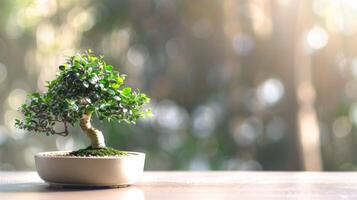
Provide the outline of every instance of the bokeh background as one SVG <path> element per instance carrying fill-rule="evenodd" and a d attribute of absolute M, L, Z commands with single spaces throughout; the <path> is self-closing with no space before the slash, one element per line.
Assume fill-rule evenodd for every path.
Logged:
<path fill-rule="evenodd" d="M 136 126 L 95 121 L 95 125 L 104 131 L 108 145 L 120 149 L 147 152 L 146 169 L 152 170 L 357 170 L 357 63 L 357 0 L 204 0 L 200 1 L 182 0 L 22 0 L 0 0 L 0 170 L 34 170 L 33 154 L 41 151 L 60 150 L 71 150 L 86 147 L 89 142 L 77 127 L 71 129 L 71 135 L 67 137 L 28 133 L 14 128 L 14 119 L 21 116 L 17 111 L 18 106 L 25 101 L 27 93 L 36 91 L 45 92 L 44 81 L 53 79 L 59 64 L 63 63 L 66 56 L 91 48 L 95 53 L 105 55 L 105 59 L 123 73 L 128 74 L 128 84 L 146 93 L 152 98 L 151 106 L 155 115 L 152 119 L 141 120 Z"/>

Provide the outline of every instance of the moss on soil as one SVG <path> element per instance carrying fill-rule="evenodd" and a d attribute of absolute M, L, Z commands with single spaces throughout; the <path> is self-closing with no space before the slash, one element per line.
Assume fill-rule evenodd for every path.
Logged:
<path fill-rule="evenodd" d="M 70 156 L 88 157 L 95 156 L 103 157 L 108 156 L 118 156 L 127 155 L 127 153 L 110 147 L 100 148 L 92 148 L 90 145 L 89 147 L 75 151 L 70 152 L 69 155 Z"/>

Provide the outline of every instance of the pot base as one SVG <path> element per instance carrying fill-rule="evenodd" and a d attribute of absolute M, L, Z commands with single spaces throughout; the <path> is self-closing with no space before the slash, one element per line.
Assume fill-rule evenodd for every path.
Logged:
<path fill-rule="evenodd" d="M 131 186 L 129 185 L 131 184 L 121 185 L 109 185 L 87 184 L 73 184 L 59 183 L 49 182 L 45 181 L 46 183 L 50 185 L 51 188 L 123 188 Z"/>

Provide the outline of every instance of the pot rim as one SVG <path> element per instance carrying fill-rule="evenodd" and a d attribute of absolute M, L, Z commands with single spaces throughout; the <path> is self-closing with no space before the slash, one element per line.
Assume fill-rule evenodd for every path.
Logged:
<path fill-rule="evenodd" d="M 54 159 L 58 158 L 63 159 L 75 159 L 94 160 L 112 160 L 123 159 L 133 157 L 140 157 L 144 156 L 145 158 L 145 153 L 140 152 L 128 151 L 121 151 L 128 153 L 127 155 L 109 156 L 92 156 L 88 157 L 82 156 L 78 156 L 62 155 L 73 151 L 48 151 L 46 152 L 40 152 L 35 155 L 35 158 L 49 158 Z"/>

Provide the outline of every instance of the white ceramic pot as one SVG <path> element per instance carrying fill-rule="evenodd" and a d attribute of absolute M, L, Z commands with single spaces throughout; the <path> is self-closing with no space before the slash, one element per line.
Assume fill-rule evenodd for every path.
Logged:
<path fill-rule="evenodd" d="M 35 157 L 36 166 L 39 176 L 45 181 L 51 184 L 64 185 L 93 186 L 117 186 L 117 187 L 130 185 L 134 183 L 139 179 L 143 172 L 145 159 L 145 154 L 137 152 L 127 152 L 128 155 L 120 156 L 96 157 L 86 157 L 64 156 L 70 151 L 56 151 L 52 152 L 46 152 L 38 153 Z"/>

